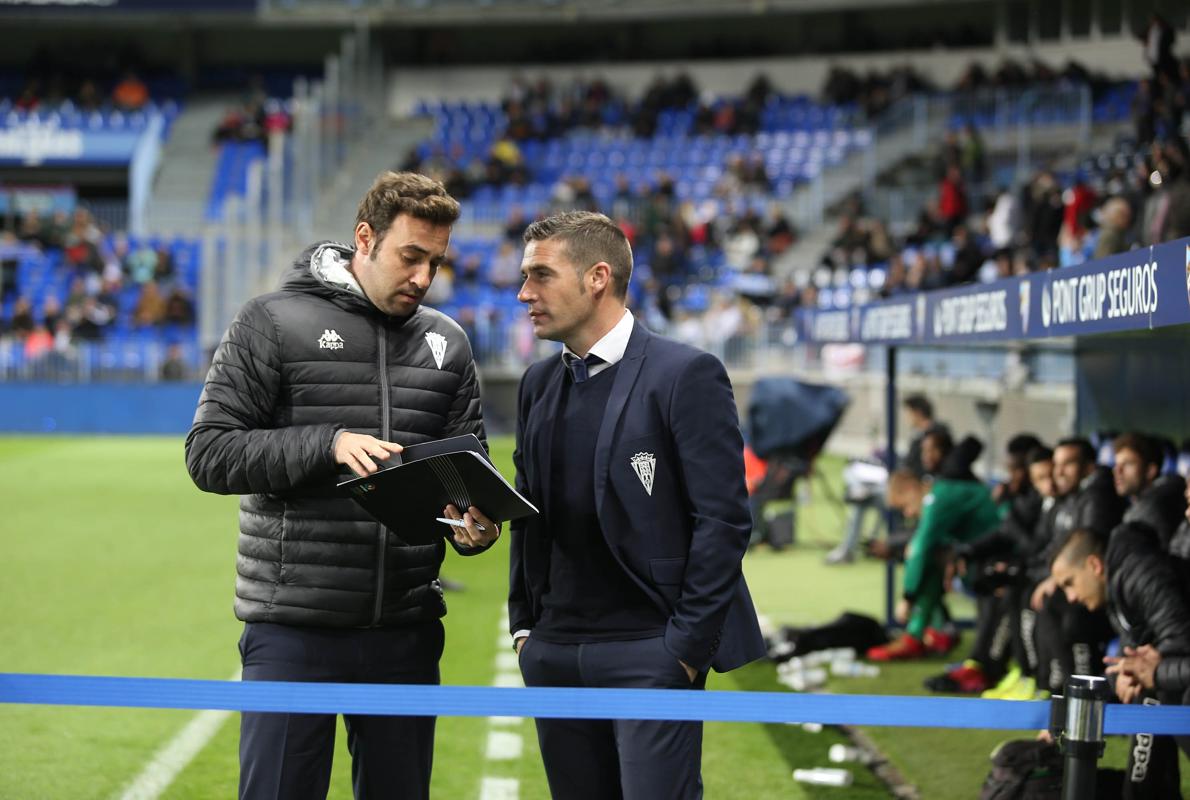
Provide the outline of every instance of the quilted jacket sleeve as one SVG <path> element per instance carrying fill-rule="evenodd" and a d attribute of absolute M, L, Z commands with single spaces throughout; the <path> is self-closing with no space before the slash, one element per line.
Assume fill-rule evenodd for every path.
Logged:
<path fill-rule="evenodd" d="M 274 427 L 274 410 L 280 387 L 280 350 L 276 330 L 266 308 L 255 299 L 243 307 L 227 331 L 214 356 L 185 445 L 186 465 L 195 484 L 205 491 L 223 494 L 244 494 L 282 492 L 317 479 L 325 479 L 335 473 L 332 445 L 334 436 L 341 426 L 330 424 L 283 427 Z"/>

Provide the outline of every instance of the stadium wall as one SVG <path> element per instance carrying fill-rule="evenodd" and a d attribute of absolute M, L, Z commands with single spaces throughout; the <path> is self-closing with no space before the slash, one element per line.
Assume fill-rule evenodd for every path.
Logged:
<path fill-rule="evenodd" d="M 993 70 L 1006 57 L 1026 63 L 1037 57 L 1058 68 L 1070 59 L 1111 77 L 1132 78 L 1147 72 L 1138 40 L 1114 35 L 1103 39 L 1048 43 L 1032 47 L 1015 45 L 998 48 L 961 48 L 933 51 L 894 51 L 874 53 L 846 53 L 790 58 L 652 61 L 566 65 L 523 64 L 514 67 L 503 64 L 457 67 L 401 67 L 391 71 L 390 111 L 397 116 L 408 116 L 419 99 L 453 102 L 499 99 L 508 89 L 514 77 L 521 76 L 532 81 L 545 74 L 557 86 L 581 78 L 589 79 L 597 75 L 631 96 L 640 96 L 658 73 L 671 75 L 680 70 L 688 71 L 700 88 L 721 95 L 740 95 L 759 71 L 767 74 L 779 92 L 817 95 L 832 68 L 845 67 L 864 74 L 870 70 L 882 71 L 909 64 L 941 86 L 952 86 L 973 61 Z"/>
<path fill-rule="evenodd" d="M 192 421 L 201 387 L 198 383 L 167 384 L 82 384 L 0 383 L 0 432 L 28 434 L 138 434 L 185 435 Z M 959 380 L 903 376 L 898 386 L 903 395 L 922 391 L 934 401 L 939 419 L 946 421 L 957 435 L 970 433 L 987 440 L 987 430 L 975 409 L 976 401 L 996 398 L 1001 404 L 989 448 L 998 450 L 1007 436 L 1027 429 L 1043 436 L 1075 430 L 1073 387 L 1032 385 L 1010 390 L 993 381 L 967 379 Z M 828 445 L 830 452 L 855 457 L 869 455 L 884 442 L 884 381 L 881 375 L 865 374 L 842 377 L 820 373 L 797 374 L 800 380 L 838 385 L 851 395 L 851 403 Z M 520 374 L 501 370 L 482 376 L 485 422 L 490 435 L 512 434 L 515 423 L 515 403 Z M 745 419 L 752 386 L 760 374 L 738 370 L 731 375 L 741 418 Z M 909 431 L 904 418 L 898 425 L 902 433 Z"/>
<path fill-rule="evenodd" d="M 196 383 L 120 384 L 92 383 L 88 384 L 0 383 L 0 430 L 9 433 L 156 434 L 185 434 L 190 427 L 202 386 Z"/>

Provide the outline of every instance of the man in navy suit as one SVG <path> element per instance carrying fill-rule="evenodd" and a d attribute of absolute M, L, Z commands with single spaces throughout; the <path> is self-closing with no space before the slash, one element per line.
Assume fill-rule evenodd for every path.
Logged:
<path fill-rule="evenodd" d="M 524 678 L 528 686 L 702 689 L 710 668 L 725 672 L 763 656 L 764 645 L 740 565 L 752 530 L 744 477 L 743 446 L 731 385 L 723 365 L 712 355 L 649 333 L 625 308 L 633 254 L 624 234 L 607 216 L 573 211 L 536 222 L 526 232 L 519 300 L 526 304 L 536 337 L 563 342 L 563 352 L 528 367 L 519 387 L 515 458 L 517 487 L 541 509 L 540 515 L 511 525 L 510 625 Z M 551 793 L 556 798 L 701 798 L 701 722 L 539 719 L 536 726 Z"/>

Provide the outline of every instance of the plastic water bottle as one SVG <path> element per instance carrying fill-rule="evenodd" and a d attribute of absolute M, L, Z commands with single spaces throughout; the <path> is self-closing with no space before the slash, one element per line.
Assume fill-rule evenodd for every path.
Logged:
<path fill-rule="evenodd" d="M 872 757 L 870 753 L 859 748 L 842 744 L 835 744 L 830 747 L 828 754 L 829 760 L 834 763 L 858 762 L 864 764 L 872 762 Z"/>
<path fill-rule="evenodd" d="M 803 691 L 819 687 L 825 683 L 827 679 L 826 670 L 817 668 L 787 673 L 779 677 L 778 681 L 784 685 L 796 691 Z"/>
<path fill-rule="evenodd" d="M 832 663 L 831 674 L 837 677 L 851 677 L 872 678 L 879 677 L 880 671 L 878 666 L 855 661 L 845 662 L 836 661 Z"/>
<path fill-rule="evenodd" d="M 792 775 L 794 780 L 802 783 L 826 786 L 846 787 L 851 785 L 853 778 L 848 770 L 833 768 L 814 768 L 812 769 L 794 769 Z"/>
<path fill-rule="evenodd" d="M 823 725 L 820 723 L 812 722 L 802 723 L 801 727 L 804 731 L 810 733 L 821 733 L 823 729 Z"/>

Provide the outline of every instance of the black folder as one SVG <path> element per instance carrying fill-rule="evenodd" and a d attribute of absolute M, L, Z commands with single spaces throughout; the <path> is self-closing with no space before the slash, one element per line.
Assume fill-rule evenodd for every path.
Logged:
<path fill-rule="evenodd" d="M 448 504 L 453 504 L 462 512 L 473 505 L 494 522 L 504 522 L 538 513 L 537 508 L 511 486 L 491 463 L 478 438 L 473 434 L 408 446 L 386 463 L 393 464 L 369 476 L 356 478 L 340 483 L 339 488 L 345 491 L 398 538 L 408 544 L 430 544 L 454 533 L 453 527 L 436 521 Z"/>

